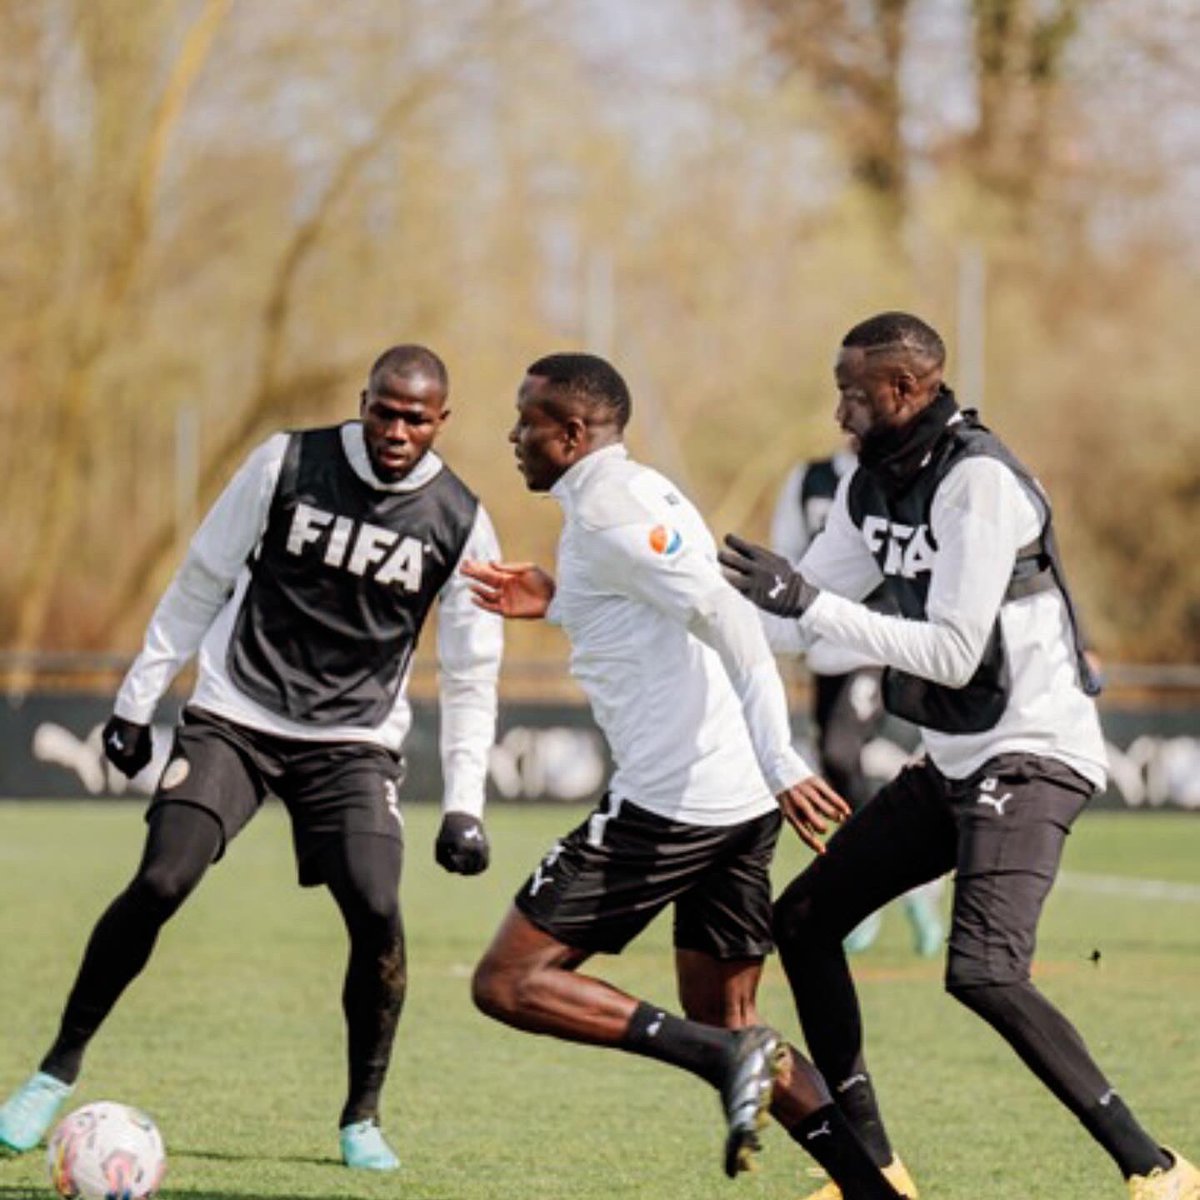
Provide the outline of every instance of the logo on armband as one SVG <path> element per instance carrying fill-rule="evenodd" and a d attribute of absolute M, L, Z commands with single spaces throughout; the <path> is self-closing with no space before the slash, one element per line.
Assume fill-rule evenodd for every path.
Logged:
<path fill-rule="evenodd" d="M 662 525 L 656 525 L 649 531 L 649 546 L 657 554 L 668 556 L 677 552 L 682 547 L 682 539 L 680 533 L 673 528 Z"/>

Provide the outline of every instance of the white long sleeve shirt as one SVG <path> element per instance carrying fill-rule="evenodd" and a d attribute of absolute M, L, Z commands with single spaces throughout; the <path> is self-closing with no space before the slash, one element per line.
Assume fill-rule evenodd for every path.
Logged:
<path fill-rule="evenodd" d="M 378 726 L 314 726 L 288 720 L 257 703 L 236 687 L 226 667 L 230 636 L 251 574 L 247 565 L 264 532 L 289 435 L 280 432 L 251 453 L 209 511 L 190 544 L 185 560 L 158 604 L 146 632 L 143 647 L 119 689 L 115 704 L 117 716 L 147 724 L 173 679 L 192 656 L 197 654 L 197 681 L 188 705 L 252 729 L 307 742 L 358 741 L 399 751 L 412 724 L 406 676 L 392 710 Z M 494 740 L 498 676 L 502 652 L 502 620 L 472 604 L 468 583 L 455 568 L 439 595 L 437 645 L 441 722 L 440 747 L 444 784 L 444 809 L 482 815 L 488 754 Z M 386 491 L 414 490 L 431 481 L 444 467 L 437 455 L 429 451 L 405 479 L 396 483 L 385 483 L 373 473 L 359 422 L 342 426 L 342 446 L 352 470 L 373 488 Z M 462 557 L 489 561 L 499 558 L 499 546 L 491 520 L 480 503 Z"/>
<path fill-rule="evenodd" d="M 822 592 L 798 622 L 771 622 L 771 642 L 778 649 L 802 650 L 812 638 L 826 638 L 880 665 L 890 665 L 950 687 L 962 687 L 974 673 L 999 613 L 1013 683 L 1008 706 L 996 727 L 979 733 L 948 733 L 922 728 L 922 738 L 932 762 L 949 778 L 965 778 L 999 753 L 1024 752 L 1059 759 L 1101 789 L 1106 780 L 1106 755 L 1095 703 L 1080 687 L 1069 615 L 1057 589 L 1005 602 L 1004 597 L 1018 550 L 1039 535 L 1042 518 L 1013 471 L 994 458 L 974 455 L 951 468 L 932 499 L 929 524 L 935 549 L 916 557 L 913 547 L 897 547 L 895 552 L 913 555 L 912 569 L 931 572 L 925 621 L 880 615 L 858 603 L 883 580 L 866 538 L 878 535 L 853 525 L 845 500 L 852 475 L 843 478 L 824 529 L 801 560 L 799 569 Z"/>
<path fill-rule="evenodd" d="M 610 786 L 612 794 L 671 820 L 698 825 L 730 825 L 762 815 L 775 807 L 774 795 L 813 774 L 792 748 L 784 689 L 754 610 L 726 584 L 718 569 L 714 540 L 694 506 L 662 475 L 629 459 L 621 444 L 586 455 L 558 480 L 550 492 L 563 508 L 564 524 L 558 550 L 557 591 L 546 618 L 562 625 L 571 642 L 570 671 L 584 689 L 616 763 Z"/>

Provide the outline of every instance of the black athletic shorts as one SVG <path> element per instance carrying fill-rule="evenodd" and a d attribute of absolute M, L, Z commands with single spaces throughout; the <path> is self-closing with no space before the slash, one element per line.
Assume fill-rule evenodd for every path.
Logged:
<path fill-rule="evenodd" d="M 769 870 L 781 822 L 778 810 L 734 826 L 710 827 L 673 822 L 607 794 L 593 813 L 548 852 L 514 899 L 517 908 L 535 925 L 565 945 L 590 952 L 618 953 L 668 905 L 674 903 L 674 945 L 679 949 L 700 951 L 720 960 L 761 958 L 771 951 L 771 890 Z"/>
<path fill-rule="evenodd" d="M 378 835 L 398 842 L 397 852 L 402 853 L 404 831 L 397 792 L 403 777 L 403 758 L 379 746 L 354 742 L 313 742 L 286 738 L 250 729 L 198 709 L 186 708 L 171 751 L 148 812 L 166 804 L 189 804 L 214 814 L 224 834 L 218 857 L 256 813 L 268 793 L 279 796 L 290 814 L 300 885 L 313 886 L 322 883 L 318 861 L 322 850 L 352 834 Z"/>

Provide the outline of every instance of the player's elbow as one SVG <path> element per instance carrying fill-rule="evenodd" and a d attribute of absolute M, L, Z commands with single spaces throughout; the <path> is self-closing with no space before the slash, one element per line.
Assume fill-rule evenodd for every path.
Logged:
<path fill-rule="evenodd" d="M 986 637 L 978 637 L 971 631 L 944 625 L 934 675 L 935 681 L 953 689 L 965 687 L 976 673 L 982 658 Z"/>

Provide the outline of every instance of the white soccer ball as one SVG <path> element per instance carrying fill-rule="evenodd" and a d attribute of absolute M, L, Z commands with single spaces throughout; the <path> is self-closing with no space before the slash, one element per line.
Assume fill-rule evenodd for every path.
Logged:
<path fill-rule="evenodd" d="M 165 1173 L 166 1157 L 162 1138 L 153 1121 L 139 1109 L 117 1102 L 101 1101 L 83 1106 L 66 1116 L 56 1127 L 48 1144 L 47 1160 L 53 1187 L 58 1195 L 73 1200 L 143 1200 L 156 1194 Z"/>

